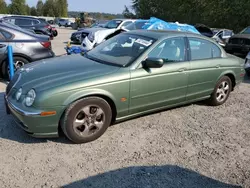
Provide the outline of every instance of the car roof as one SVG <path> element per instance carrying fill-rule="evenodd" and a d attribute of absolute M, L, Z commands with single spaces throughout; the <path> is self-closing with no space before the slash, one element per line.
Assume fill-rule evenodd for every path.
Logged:
<path fill-rule="evenodd" d="M 127 33 L 140 35 L 145 36 L 147 37 L 156 39 L 165 38 L 169 36 L 186 36 L 193 37 L 191 36 L 196 37 L 201 37 L 206 39 L 208 37 L 205 37 L 202 35 L 194 33 L 188 32 L 179 31 L 167 30 L 131 30 L 133 31 L 128 31 Z"/>
<path fill-rule="evenodd" d="M 12 15 L 10 16 L 6 16 L 3 18 L 21 18 L 34 19 L 39 19 L 39 18 L 32 16 L 20 16 L 16 15 Z"/>

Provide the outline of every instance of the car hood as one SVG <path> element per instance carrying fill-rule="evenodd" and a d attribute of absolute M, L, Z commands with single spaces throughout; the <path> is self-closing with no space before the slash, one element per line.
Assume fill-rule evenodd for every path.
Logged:
<path fill-rule="evenodd" d="M 82 81 L 93 78 L 102 76 L 108 74 L 110 74 L 117 71 L 120 67 L 113 66 L 99 63 L 86 58 L 81 55 L 78 54 L 74 55 L 57 57 L 49 59 L 39 61 L 26 65 L 18 71 L 22 74 L 21 81 L 17 84 L 24 89 L 22 90 L 28 90 L 32 88 L 36 88 L 36 91 L 41 91 L 60 86 L 63 86 L 67 84 Z"/>
<path fill-rule="evenodd" d="M 250 39 L 250 34 L 236 34 L 231 37 L 232 38 L 243 38 Z"/>

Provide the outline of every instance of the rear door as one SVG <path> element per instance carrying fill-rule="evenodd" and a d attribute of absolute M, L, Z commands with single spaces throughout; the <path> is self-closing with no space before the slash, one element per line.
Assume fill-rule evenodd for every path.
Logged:
<path fill-rule="evenodd" d="M 188 38 L 190 57 L 190 66 L 188 86 L 187 93 L 187 101 L 191 101 L 200 98 L 205 97 L 211 94 L 215 86 L 215 84 L 222 71 L 221 68 L 221 63 L 222 53 L 219 47 L 213 43 L 207 40 L 199 38 L 192 37 Z"/>

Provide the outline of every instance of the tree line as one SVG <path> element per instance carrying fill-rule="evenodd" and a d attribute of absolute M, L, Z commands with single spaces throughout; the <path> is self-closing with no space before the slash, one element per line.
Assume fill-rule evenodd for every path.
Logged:
<path fill-rule="evenodd" d="M 117 18 L 124 18 L 123 14 L 114 14 L 108 13 L 92 12 L 88 12 L 88 15 L 93 18 L 97 20 L 109 20 Z M 77 11 L 69 11 L 68 14 L 69 17 L 74 17 L 72 18 L 78 17 L 79 17 L 79 16 L 81 12 Z"/>
<path fill-rule="evenodd" d="M 6 14 L 25 15 L 40 16 L 59 17 L 67 17 L 68 15 L 68 5 L 67 0 L 46 0 L 44 4 L 42 0 L 38 1 L 36 6 L 30 7 L 27 3 L 26 5 L 26 0 L 11 0 L 11 2 L 8 6 L 5 1 L 6 0 L 0 0 L 0 14 Z"/>
<path fill-rule="evenodd" d="M 185 23 L 194 25 L 199 23 L 200 24 L 204 24 L 210 27 L 227 28 L 232 29 L 238 31 L 244 28 L 249 25 L 250 16 L 249 12 L 250 8 L 250 1 L 248 0 L 197 0 L 138 0 L 132 0 L 132 4 L 131 8 L 125 7 L 123 14 L 125 17 L 138 18 L 142 18 L 147 19 L 153 16 L 164 20 L 169 22 L 173 22 L 177 21 L 181 23 Z"/>

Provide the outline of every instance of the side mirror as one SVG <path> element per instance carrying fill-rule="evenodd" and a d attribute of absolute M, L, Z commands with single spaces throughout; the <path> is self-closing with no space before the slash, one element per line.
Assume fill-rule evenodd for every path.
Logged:
<path fill-rule="evenodd" d="M 164 63 L 163 59 L 159 58 L 147 58 L 146 60 L 142 62 L 143 67 L 146 68 L 160 68 L 162 67 Z"/>

